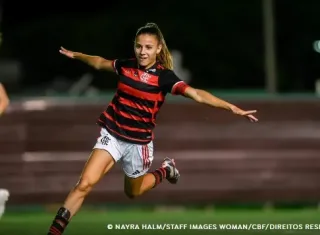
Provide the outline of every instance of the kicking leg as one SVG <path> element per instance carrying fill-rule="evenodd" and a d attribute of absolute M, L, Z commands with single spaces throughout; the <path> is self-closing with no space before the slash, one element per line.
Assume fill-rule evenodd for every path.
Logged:
<path fill-rule="evenodd" d="M 62 234 L 70 220 L 77 212 L 80 208 L 85 198 L 89 193 L 93 187 L 102 177 L 105 174 L 111 169 L 115 162 L 113 158 L 109 152 L 104 150 L 98 149 L 94 149 L 82 172 L 80 179 L 76 185 L 74 189 L 71 190 L 64 203 L 63 207 L 60 208 L 50 228 L 48 235 L 58 235 Z"/>
<path fill-rule="evenodd" d="M 133 178 L 126 175 L 125 176 L 125 180 L 124 184 L 125 188 L 124 189 L 125 193 L 128 197 L 132 199 L 143 194 L 144 192 L 148 191 L 154 187 L 156 181 L 154 176 L 152 173 L 148 173 L 144 175 L 137 178 Z"/>
<path fill-rule="evenodd" d="M 163 181 L 163 179 L 167 179 L 171 184 L 176 184 L 180 178 L 180 174 L 177 168 L 173 159 L 166 158 L 163 162 L 161 167 L 152 172 L 148 173 L 145 174 L 136 178 L 126 175 L 125 178 L 125 193 L 128 197 L 132 199 L 143 194 L 144 193 L 155 187 Z"/>

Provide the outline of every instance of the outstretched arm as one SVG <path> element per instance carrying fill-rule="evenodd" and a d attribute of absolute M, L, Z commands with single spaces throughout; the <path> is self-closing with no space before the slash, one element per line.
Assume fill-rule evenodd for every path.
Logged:
<path fill-rule="evenodd" d="M 166 70 L 162 72 L 159 78 L 159 85 L 165 93 L 170 93 L 174 95 L 182 95 L 186 97 L 190 98 L 200 103 L 205 104 L 210 106 L 224 109 L 232 111 L 235 114 L 247 117 L 250 121 L 255 122 L 259 120 L 251 114 L 256 113 L 256 110 L 245 111 L 219 98 L 214 96 L 208 92 L 200 89 L 196 89 L 188 85 L 183 81 L 175 75 L 175 73 L 171 70 Z"/>
<path fill-rule="evenodd" d="M 199 103 L 205 104 L 210 106 L 225 109 L 231 111 L 235 114 L 247 117 L 250 121 L 255 122 L 259 121 L 258 120 L 258 119 L 252 115 L 258 111 L 254 110 L 245 111 L 232 104 L 225 101 L 213 95 L 206 91 L 200 89 L 196 89 L 189 86 L 187 87 L 186 87 L 183 94 L 187 97 L 191 98 L 192 99 Z"/>
<path fill-rule="evenodd" d="M 0 84 L 0 116 L 4 113 L 7 108 L 9 104 L 9 99 L 5 89 L 1 83 Z"/>
<path fill-rule="evenodd" d="M 96 56 L 84 54 L 80 52 L 74 52 L 61 47 L 62 48 L 58 51 L 62 54 L 70 58 L 79 60 L 89 65 L 98 70 L 114 71 L 113 65 L 113 61 L 111 60 L 106 59 L 99 56 Z"/>

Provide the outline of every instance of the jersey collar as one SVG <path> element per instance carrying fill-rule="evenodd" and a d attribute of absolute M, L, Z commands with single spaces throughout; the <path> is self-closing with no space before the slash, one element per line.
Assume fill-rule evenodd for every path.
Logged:
<path fill-rule="evenodd" d="M 143 66 L 142 68 L 138 63 L 138 66 L 137 66 L 139 70 L 141 70 L 145 72 L 155 72 L 157 70 L 157 66 L 158 67 L 160 63 L 157 61 L 154 65 L 147 69 L 146 70 Z"/>

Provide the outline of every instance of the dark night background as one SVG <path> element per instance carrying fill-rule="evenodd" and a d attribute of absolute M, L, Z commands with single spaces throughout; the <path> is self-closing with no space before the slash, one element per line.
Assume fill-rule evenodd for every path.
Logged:
<path fill-rule="evenodd" d="M 191 85 L 211 89 L 264 89 L 265 85 L 263 18 L 262 1 L 252 0 L 238 0 L 196 1 L 184 2 L 168 0 L 157 1 L 85 1 L 76 3 L 59 1 L 2 1 L 3 10 L 2 23 L 3 42 L 0 53 L 1 62 L 17 60 L 20 64 L 17 83 L 3 77 L 2 81 L 14 92 L 25 92 L 32 88 L 38 92 L 45 87 L 54 86 L 53 80 L 62 75 L 69 82 L 75 82 L 84 74 L 89 72 L 95 76 L 91 85 L 102 91 L 114 88 L 116 84 L 113 74 L 95 71 L 82 63 L 65 58 L 58 53 L 59 47 L 63 46 L 68 49 L 85 53 L 99 55 L 109 59 L 133 56 L 132 43 L 137 28 L 148 22 L 156 22 L 162 30 L 170 50 L 179 50 L 183 55 L 182 66 L 192 74 Z M 320 2 L 315 0 L 282 0 L 274 1 L 276 61 L 279 92 L 313 92 L 316 79 L 320 76 L 320 55 L 313 48 L 313 41 L 320 39 L 319 22 Z"/>

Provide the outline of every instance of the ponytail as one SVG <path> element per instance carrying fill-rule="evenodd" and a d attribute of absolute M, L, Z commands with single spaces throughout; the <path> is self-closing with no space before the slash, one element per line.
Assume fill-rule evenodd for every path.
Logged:
<path fill-rule="evenodd" d="M 157 24 L 153 23 L 147 23 L 146 25 L 138 29 L 137 34 L 136 32 L 136 37 L 142 34 L 151 34 L 156 36 L 159 42 L 162 46 L 162 48 L 160 52 L 157 56 L 157 59 L 160 64 L 166 69 L 173 70 L 173 59 L 171 54 L 167 46 L 163 35 Z"/>

